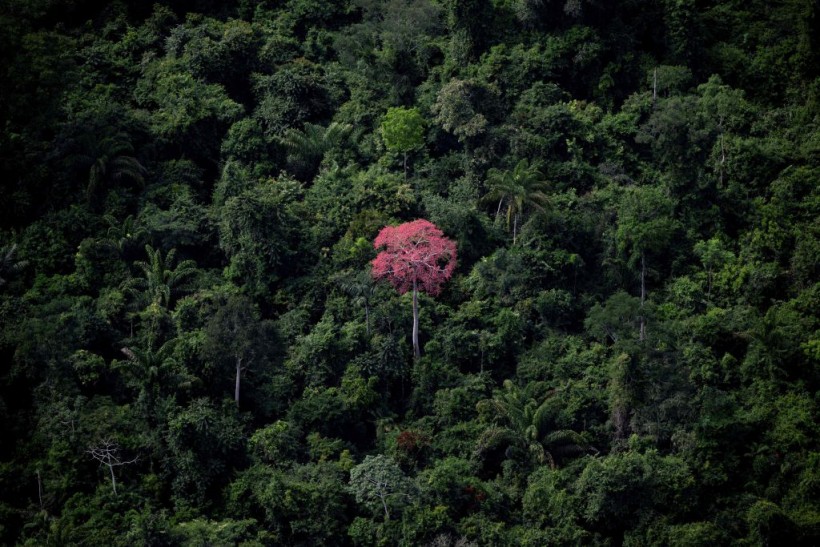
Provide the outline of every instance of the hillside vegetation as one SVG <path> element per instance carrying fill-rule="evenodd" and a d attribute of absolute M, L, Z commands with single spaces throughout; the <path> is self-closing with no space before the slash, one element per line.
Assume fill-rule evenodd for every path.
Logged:
<path fill-rule="evenodd" d="M 820 533 L 820 7 L 815 0 L 266 0 L 198 1 L 6 0 L 0 11 L 0 545 L 612 545 L 818 545 Z M 436 237 L 448 265 L 425 285 L 389 272 L 373 244 L 378 234 L 400 234 L 413 221 Z"/>

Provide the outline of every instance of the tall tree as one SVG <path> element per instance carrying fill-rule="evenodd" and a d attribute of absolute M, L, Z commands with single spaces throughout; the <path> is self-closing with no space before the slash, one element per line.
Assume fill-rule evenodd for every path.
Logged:
<path fill-rule="evenodd" d="M 203 348 L 203 353 L 207 359 L 226 364 L 233 368 L 234 376 L 234 402 L 239 406 L 242 375 L 251 367 L 255 367 L 267 361 L 272 351 L 270 343 L 273 335 L 270 322 L 260 320 L 258 312 L 250 299 L 240 295 L 231 295 L 225 303 L 218 308 L 207 324 L 205 330 L 206 337 Z"/>
<path fill-rule="evenodd" d="M 86 191 L 86 200 L 91 201 L 97 193 L 108 184 L 116 183 L 127 178 L 140 186 L 144 185 L 144 176 L 148 173 L 138 159 L 133 156 L 134 149 L 126 133 L 115 133 L 99 137 L 95 136 L 88 139 L 87 151 L 85 155 L 86 161 L 90 162 L 88 180 Z"/>
<path fill-rule="evenodd" d="M 630 267 L 639 267 L 640 285 L 640 305 L 642 312 L 640 317 L 639 336 L 642 342 L 646 337 L 646 320 L 643 310 L 645 306 L 647 293 L 646 282 L 648 270 L 647 259 L 648 254 L 662 252 L 668 248 L 668 244 L 677 229 L 677 222 L 672 218 L 673 202 L 660 186 L 635 186 L 626 188 L 619 205 L 616 237 L 618 249 L 627 255 L 627 260 Z"/>
<path fill-rule="evenodd" d="M 365 311 L 366 331 L 368 338 L 370 335 L 370 311 L 371 301 L 376 291 L 377 286 L 374 282 L 373 277 L 364 270 L 354 275 L 344 275 L 337 278 L 341 290 L 351 297 L 356 304 L 364 306 Z"/>
<path fill-rule="evenodd" d="M 500 215 L 502 208 L 506 207 L 506 223 L 508 231 L 512 224 L 513 240 L 514 245 L 516 241 L 518 228 L 527 209 L 543 210 L 549 198 L 546 193 L 549 187 L 548 183 L 540 172 L 537 164 L 530 164 L 527 159 L 521 159 L 512 170 L 490 169 L 488 173 L 488 183 L 491 191 L 485 195 L 484 200 L 492 201 L 498 200 L 498 207 L 496 213 L 496 218 Z"/>
<path fill-rule="evenodd" d="M 130 460 L 123 460 L 120 454 L 120 449 L 117 443 L 107 439 L 99 442 L 89 448 L 88 452 L 94 460 L 98 461 L 102 467 L 108 468 L 112 484 L 112 490 L 115 496 L 117 495 L 116 480 L 113 468 L 131 464 L 137 462 L 137 456 Z"/>
<path fill-rule="evenodd" d="M 555 416 L 561 404 L 559 400 L 554 398 L 555 390 L 551 391 L 541 402 L 509 380 L 505 380 L 502 391 L 497 392 L 493 398 L 480 401 L 477 406 L 480 412 L 487 412 L 492 416 L 495 423 L 482 434 L 477 443 L 476 454 L 480 456 L 499 446 L 507 446 L 506 454 L 510 457 L 517 455 L 536 464 L 548 464 L 552 467 L 556 467 L 556 459 L 597 451 L 588 444 L 579 433 L 568 429 L 560 429 L 555 426 Z"/>
<path fill-rule="evenodd" d="M 442 283 L 451 277 L 456 265 L 456 244 L 444 236 L 442 231 L 429 221 L 421 219 L 394 227 L 388 226 L 384 227 L 375 239 L 374 245 L 375 249 L 383 249 L 372 262 L 372 274 L 375 279 L 387 278 L 401 294 L 413 289 L 413 344 L 415 358 L 421 357 L 418 339 L 419 322 L 418 317 L 418 289 L 435 296 L 440 293 Z"/>
<path fill-rule="evenodd" d="M 404 474 L 401 469 L 390 457 L 381 454 L 374 456 L 366 456 L 363 462 L 351 469 L 349 483 L 351 492 L 355 495 L 356 501 L 374 510 L 380 506 L 384 512 L 384 520 L 388 521 L 390 517 L 390 506 L 402 506 L 411 498 L 414 489 L 412 483 Z"/>
<path fill-rule="evenodd" d="M 389 108 L 381 124 L 381 133 L 388 149 L 403 153 L 404 178 L 407 179 L 408 167 L 407 161 L 409 152 L 423 147 L 424 128 L 425 122 L 417 108 Z"/>
<path fill-rule="evenodd" d="M 23 269 L 28 263 L 28 261 L 19 261 L 15 259 L 17 247 L 16 243 L 0 248 L 0 288 L 7 283 L 7 278 Z"/>
<path fill-rule="evenodd" d="M 196 272 L 196 263 L 192 260 L 185 260 L 175 266 L 176 249 L 172 249 L 163 257 L 161 249 L 154 249 L 150 245 L 146 245 L 145 249 L 148 256 L 148 261 L 138 261 L 134 263 L 142 272 L 144 277 L 132 279 L 130 283 L 131 288 L 141 289 L 143 293 L 149 300 L 148 305 L 166 306 L 170 304 L 173 289 L 177 287 L 183 280 Z"/>

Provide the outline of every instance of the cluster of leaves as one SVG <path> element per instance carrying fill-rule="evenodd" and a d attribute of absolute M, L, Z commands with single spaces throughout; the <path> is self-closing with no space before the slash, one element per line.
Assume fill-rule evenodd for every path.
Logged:
<path fill-rule="evenodd" d="M 196 2 L 9 0 L 0 6 L 0 496 L 0 544 L 219 545 L 812 545 L 820 542 L 820 163 L 820 83 L 816 2 L 590 0 L 311 0 Z M 420 270 L 395 262 L 396 252 L 421 260 Z"/>

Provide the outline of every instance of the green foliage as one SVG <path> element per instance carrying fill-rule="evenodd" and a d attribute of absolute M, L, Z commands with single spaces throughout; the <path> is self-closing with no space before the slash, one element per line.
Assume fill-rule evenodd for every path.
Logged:
<path fill-rule="evenodd" d="M 630 296 L 625 292 L 619 291 L 607 299 L 604 305 L 596 304 L 591 308 L 585 323 L 588 332 L 601 342 L 605 342 L 608 338 L 613 342 L 617 342 L 625 337 L 634 339 L 637 333 L 638 319 L 641 313 L 639 298 Z"/>
<path fill-rule="evenodd" d="M 253 86 L 257 101 L 256 115 L 260 120 L 267 133 L 273 135 L 282 135 L 286 129 L 308 121 L 320 119 L 329 113 L 333 103 L 332 88 L 330 83 L 320 67 L 303 59 L 298 60 L 281 67 L 273 74 L 253 74 Z"/>
<path fill-rule="evenodd" d="M 594 529 L 614 531 L 627 529 L 639 519 L 659 506 L 672 507 L 675 512 L 684 513 L 691 501 L 691 489 L 694 484 L 694 478 L 684 462 L 673 456 L 664 457 L 654 452 L 640 453 L 629 451 L 621 454 L 614 454 L 603 460 L 590 459 L 578 479 L 576 490 L 581 500 L 579 513 L 584 522 L 591 524 Z"/>
<path fill-rule="evenodd" d="M 345 473 L 334 463 L 293 464 L 281 470 L 259 465 L 253 466 L 243 473 L 232 485 L 229 493 L 231 512 L 237 515 L 255 515 L 254 521 L 264 526 L 266 533 L 264 540 L 295 545 L 308 545 L 320 543 L 324 545 L 337 545 L 344 544 L 345 521 L 349 516 L 351 501 L 346 493 L 343 477 Z"/>
<path fill-rule="evenodd" d="M 676 223 L 672 216 L 673 202 L 664 194 L 663 189 L 657 186 L 631 187 L 624 190 L 618 212 L 619 218 L 618 225 L 615 236 L 619 250 L 627 255 L 630 266 L 635 267 L 642 256 L 652 253 L 657 253 L 667 248 L 669 242 L 675 233 Z"/>
<path fill-rule="evenodd" d="M 145 67 L 143 76 L 136 84 L 135 95 L 140 105 L 151 109 L 150 126 L 155 134 L 181 144 L 187 139 L 196 138 L 201 131 L 212 129 L 205 124 L 224 124 L 236 120 L 243 111 L 242 106 L 231 100 L 220 85 L 206 84 L 187 71 L 185 66 L 178 60 L 172 58 L 153 62 Z"/>
<path fill-rule="evenodd" d="M 421 148 L 424 143 L 425 120 L 416 108 L 393 107 L 387 110 L 380 127 L 380 131 L 388 150 L 398 151 L 404 154 L 404 165 L 405 179 L 407 175 L 407 156 L 409 152 Z"/>
<path fill-rule="evenodd" d="M 425 122 L 417 108 L 410 108 L 396 107 L 388 109 L 380 127 L 382 136 L 388 149 L 406 153 L 419 148 L 423 145 L 424 130 Z"/>
<path fill-rule="evenodd" d="M 255 175 L 261 176 L 272 174 L 273 166 L 271 159 L 273 153 L 271 143 L 265 134 L 258 120 L 251 118 L 244 118 L 234 123 L 230 128 L 221 144 L 220 154 L 223 160 L 239 162 L 243 165 L 253 166 Z"/>
<path fill-rule="evenodd" d="M 255 520 L 249 519 L 238 521 L 227 519 L 219 521 L 209 521 L 201 518 L 175 524 L 170 530 L 170 536 L 172 540 L 185 545 L 239 544 L 251 546 L 262 545 L 269 541 L 275 540 L 275 536 L 267 532 L 257 530 L 257 524 Z"/>
<path fill-rule="evenodd" d="M 462 142 L 467 142 L 485 133 L 488 122 L 485 115 L 478 110 L 475 104 L 486 90 L 469 81 L 453 79 L 439 91 L 432 109 L 436 116 L 435 120 L 442 128 L 456 136 Z"/>
<path fill-rule="evenodd" d="M 294 171 L 294 175 L 303 180 L 311 180 L 315 174 L 318 166 L 327 152 L 336 147 L 345 139 L 352 129 L 350 125 L 333 122 L 328 127 L 323 127 L 310 123 L 306 123 L 301 131 L 290 128 L 281 140 L 288 152 L 288 167 Z"/>
<path fill-rule="evenodd" d="M 168 469 L 175 501 L 179 509 L 203 506 L 215 492 L 227 484 L 231 469 L 240 463 L 243 448 L 244 432 L 238 418 L 228 405 L 219 408 L 206 399 L 195 399 L 185 408 L 180 408 L 170 419 L 167 426 L 166 440 L 169 458 Z"/>
<path fill-rule="evenodd" d="M 380 454 L 376 456 L 366 456 L 363 462 L 352 468 L 350 472 L 350 489 L 358 502 L 374 513 L 384 513 L 384 520 L 388 521 L 391 517 L 391 509 L 395 512 L 409 503 L 413 496 L 414 487 L 394 461 L 388 457 Z"/>
<path fill-rule="evenodd" d="M 172 290 L 186 278 L 192 275 L 196 270 L 195 261 L 187 260 L 175 265 L 176 249 L 171 249 L 164 257 L 160 249 L 153 249 L 150 245 L 146 245 L 145 249 L 149 261 L 139 261 L 134 264 L 142 273 L 142 277 L 132 279 L 128 284 L 128 288 L 138 294 L 142 305 L 146 307 L 157 306 L 168 307 L 171 302 Z"/>
<path fill-rule="evenodd" d="M 492 168 L 488 173 L 488 185 L 492 190 L 481 199 L 493 203 L 498 199 L 498 207 L 496 213 L 496 219 L 504 207 L 506 210 L 506 228 L 513 231 L 513 245 L 515 241 L 519 225 L 527 208 L 533 208 L 542 212 L 549 199 L 545 192 L 549 185 L 542 177 L 537 165 L 530 165 L 526 159 L 521 159 L 511 171 L 502 171 Z"/>
<path fill-rule="evenodd" d="M 563 460 L 595 450 L 590 447 L 581 435 L 574 431 L 557 429 L 554 424 L 559 402 L 549 396 L 545 397 L 538 392 L 544 392 L 544 386 L 534 383 L 522 390 L 515 386 L 512 381 L 506 380 L 503 385 L 504 391 L 496 394 L 493 398 L 482 401 L 477 404 L 477 410 L 484 419 L 492 423 L 479 440 L 476 447 L 476 455 L 480 460 L 489 461 L 494 454 L 502 449 L 504 458 L 508 460 L 515 460 L 525 466 L 532 464 L 554 467 Z"/>
<path fill-rule="evenodd" d="M 0 544 L 221 545 L 814 545 L 820 543 L 820 434 L 817 399 L 820 382 L 820 238 L 817 9 L 813 0 L 770 2 L 466 0 L 307 0 L 167 3 L 8 0 L 0 9 L 0 462 Z M 412 320 L 408 299 L 371 283 L 372 241 L 380 228 L 427 217 L 457 241 L 460 260 L 445 295 L 424 301 L 425 356 L 415 361 L 405 333 Z"/>
<path fill-rule="evenodd" d="M 296 184 L 286 180 L 268 181 L 227 200 L 220 212 L 219 234 L 221 247 L 231 260 L 225 274 L 229 280 L 235 280 L 244 285 L 255 295 L 265 294 L 277 278 L 277 274 L 293 253 L 289 243 L 293 241 L 291 234 L 298 232 L 299 224 L 297 217 L 288 206 L 297 198 L 302 189 Z"/>
<path fill-rule="evenodd" d="M 29 263 L 26 261 L 20 261 L 16 260 L 15 256 L 17 248 L 17 244 L 11 244 L 0 249 L 0 288 L 8 283 L 8 278 L 21 271 Z"/>

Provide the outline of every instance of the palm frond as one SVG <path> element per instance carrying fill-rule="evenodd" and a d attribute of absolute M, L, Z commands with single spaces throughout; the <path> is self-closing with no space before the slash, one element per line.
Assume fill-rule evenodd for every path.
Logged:
<path fill-rule="evenodd" d="M 154 249 L 150 245 L 146 245 L 145 250 L 148 257 L 148 261 L 135 261 L 134 266 L 142 271 L 142 277 L 129 280 L 126 284 L 133 294 L 142 289 L 143 296 L 152 304 L 160 306 L 169 306 L 173 291 L 184 280 L 197 272 L 196 263 L 192 260 L 186 260 L 174 267 L 176 255 L 176 249 L 170 249 L 164 257 L 160 249 Z"/>
<path fill-rule="evenodd" d="M 307 176 L 309 177 L 321 162 L 325 154 L 331 149 L 336 146 L 351 132 L 352 128 L 349 124 L 341 124 L 334 122 L 325 127 L 316 124 L 306 123 L 301 130 L 297 129 L 289 129 L 280 140 L 283 145 L 288 151 L 287 160 L 296 175 Z"/>
<path fill-rule="evenodd" d="M 0 287 L 7 283 L 6 277 L 10 275 L 18 272 L 28 265 L 28 260 L 16 261 L 15 256 L 17 248 L 17 243 L 0 248 Z"/>
<path fill-rule="evenodd" d="M 476 445 L 475 452 L 476 456 L 482 456 L 489 451 L 502 446 L 516 445 L 520 444 L 520 437 L 513 431 L 508 428 L 498 427 L 491 427 L 483 432 Z"/>

